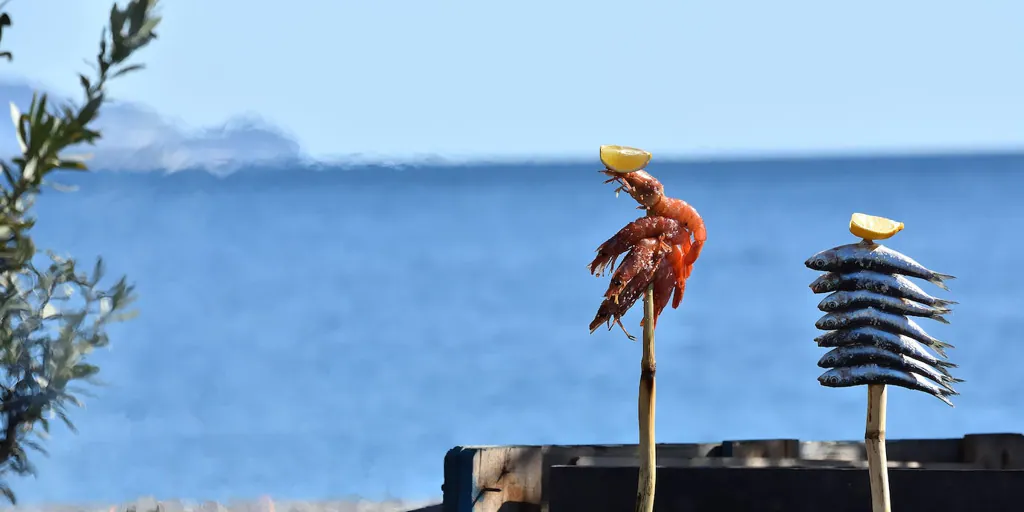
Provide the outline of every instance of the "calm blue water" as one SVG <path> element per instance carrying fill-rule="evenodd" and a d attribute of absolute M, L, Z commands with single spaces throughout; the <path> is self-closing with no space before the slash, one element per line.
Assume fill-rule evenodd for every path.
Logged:
<path fill-rule="evenodd" d="M 50 443 L 51 457 L 38 456 L 39 477 L 14 482 L 22 502 L 124 500 L 144 495 L 193 499 L 395 497 L 415 499 L 439 496 L 444 451 L 457 444 L 635 442 L 639 347 L 617 331 L 586 332 L 607 283 L 584 270 L 598 244 L 639 213 L 626 195 L 617 199 L 592 166 L 504 167 L 239 174 L 223 181 L 196 173 L 169 177 L 98 174 L 64 177 L 83 187 L 77 193 L 46 192 L 39 202 L 38 246 L 67 251 L 87 260 L 102 253 L 112 274 L 125 272 L 139 285 L 141 317 L 115 329 L 112 349 L 96 355 L 108 385 L 74 415 L 81 434 L 58 430 Z M 667 443 L 759 438 L 856 439 L 862 435 L 866 391 L 827 389 L 817 385 L 819 349 L 812 342 L 817 300 L 806 286 L 816 275 L 801 264 L 816 251 L 852 240 L 846 229 L 850 212 L 860 211 L 902 219 L 909 227 L 889 244 L 939 271 L 955 274 L 952 297 L 961 303 L 948 326 L 926 321 L 930 333 L 959 347 L 950 353 L 965 380 L 954 410 L 927 395 L 896 389 L 890 395 L 889 437 L 931 437 L 1024 430 L 1023 242 L 1024 157 L 827 161 L 654 166 L 669 192 L 694 203 L 706 219 L 710 238 L 690 280 L 682 308 L 665 312 L 658 331 L 658 440 Z M 891 186 L 888 192 L 864 186 L 865 178 Z M 639 310 L 627 320 L 638 332 Z"/>

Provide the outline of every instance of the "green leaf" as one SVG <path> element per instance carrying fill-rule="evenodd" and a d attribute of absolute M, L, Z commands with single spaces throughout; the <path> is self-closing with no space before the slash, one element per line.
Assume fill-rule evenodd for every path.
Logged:
<path fill-rule="evenodd" d="M 5 484 L 0 484 L 0 492 L 4 495 L 12 505 L 16 505 L 17 501 L 15 495 L 11 489 Z"/>
<path fill-rule="evenodd" d="M 39 96 L 38 103 L 33 111 L 35 117 L 34 121 L 38 122 L 42 121 L 47 112 L 46 108 L 48 100 L 48 95 L 44 93 Z"/>
<path fill-rule="evenodd" d="M 112 79 L 126 74 L 132 72 L 144 69 L 146 65 L 142 64 L 135 64 L 124 67 L 112 74 L 109 78 Z"/>
<path fill-rule="evenodd" d="M 137 34 L 148 39 L 153 39 L 157 38 L 155 30 L 162 20 L 162 17 L 158 16 L 152 16 L 144 22 Z"/>
<path fill-rule="evenodd" d="M 147 0 L 131 1 L 126 9 L 130 23 L 130 30 L 134 33 L 138 33 L 146 17 L 149 6 L 149 2 Z"/>
<path fill-rule="evenodd" d="M 109 20 L 112 34 L 115 38 L 122 33 L 126 16 L 124 12 L 120 10 L 116 2 L 111 9 Z"/>
<path fill-rule="evenodd" d="M 16 130 L 16 136 L 20 149 L 23 154 L 28 152 L 27 138 L 27 134 L 24 128 L 23 116 L 17 106 L 12 102 L 10 102 L 10 112 L 12 120 Z"/>
<path fill-rule="evenodd" d="M 84 127 L 89 123 L 94 120 L 104 100 L 104 95 L 101 91 L 93 97 L 83 106 L 78 115 L 76 121 Z"/>
<path fill-rule="evenodd" d="M 72 368 L 72 378 L 77 379 L 85 379 L 97 374 L 100 370 L 99 367 L 85 363 L 81 363 Z"/>
<path fill-rule="evenodd" d="M 88 171 L 86 164 L 80 161 L 74 160 L 60 160 L 56 168 L 65 170 Z"/>
<path fill-rule="evenodd" d="M 105 74 L 106 70 L 109 66 L 106 59 L 107 47 L 107 28 L 105 27 L 101 30 L 100 47 L 97 57 L 97 62 L 101 75 Z"/>
<path fill-rule="evenodd" d="M 8 185 L 13 187 L 17 182 L 17 180 L 10 166 L 5 162 L 0 161 L 0 168 L 2 168 L 3 173 L 8 182 Z M 4 194 L 5 198 L 9 197 L 5 189 Z"/>
<path fill-rule="evenodd" d="M 77 429 L 64 412 L 58 410 L 57 415 L 58 417 L 72 433 L 78 433 Z"/>
<path fill-rule="evenodd" d="M 21 442 L 30 448 L 31 448 L 43 454 L 44 455 L 48 455 L 47 450 L 39 443 L 30 439 L 26 439 Z"/>
<path fill-rule="evenodd" d="M 104 262 L 102 258 L 97 258 L 93 271 L 92 278 L 90 285 L 94 286 L 101 280 L 105 273 L 105 267 Z"/>

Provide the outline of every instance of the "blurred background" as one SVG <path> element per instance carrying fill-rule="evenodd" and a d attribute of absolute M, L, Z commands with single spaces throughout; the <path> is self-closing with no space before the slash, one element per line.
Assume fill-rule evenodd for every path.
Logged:
<path fill-rule="evenodd" d="M 958 347 L 950 354 L 964 380 L 954 410 L 931 397 L 899 389 L 890 392 L 889 439 L 1021 431 L 1024 418 L 1018 337 L 1024 323 L 1021 262 L 1024 112 L 1022 2 L 866 1 L 845 7 L 805 1 L 483 3 L 464 1 L 291 2 L 175 0 L 162 5 L 161 37 L 139 55 L 148 68 L 113 84 L 90 174 L 56 175 L 77 192 L 44 191 L 37 204 L 36 244 L 88 260 L 98 255 L 138 285 L 140 318 L 112 329 L 112 347 L 94 355 L 105 385 L 73 415 L 80 434 L 56 428 L 37 478 L 13 482 L 22 503 L 123 501 L 140 495 L 219 500 L 270 495 L 282 499 L 431 499 L 440 495 L 442 456 L 455 444 L 636 443 L 636 393 L 640 348 L 617 330 L 587 333 L 607 283 L 585 270 L 597 246 L 640 213 L 597 173 L 599 144 L 630 144 L 655 153 L 649 170 L 704 215 L 709 239 L 678 310 L 666 310 L 658 324 L 658 441 L 693 442 L 754 438 L 857 439 L 863 434 L 863 389 L 827 389 L 817 385 L 816 304 L 804 260 L 817 251 L 853 240 L 845 228 L 853 211 L 896 218 L 908 227 L 889 244 L 937 271 L 956 275 L 951 294 L 927 290 L 960 303 L 950 325 L 926 325 L 931 334 Z M 2 39 L 16 59 L 0 68 L 0 97 L 27 106 L 34 88 L 71 98 L 109 14 L 108 2 L 14 0 L 6 7 L 15 22 Z M 16 151 L 13 127 L 4 125 L 0 149 Z M 639 307 L 625 323 L 639 334 Z"/>

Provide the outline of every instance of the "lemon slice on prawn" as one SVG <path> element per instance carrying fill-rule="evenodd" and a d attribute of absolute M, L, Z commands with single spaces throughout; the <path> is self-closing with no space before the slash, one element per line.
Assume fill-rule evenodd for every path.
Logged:
<path fill-rule="evenodd" d="M 642 169 L 646 167 L 650 161 L 652 154 L 641 149 L 624 146 L 614 145 L 602 145 L 600 148 L 600 159 L 607 169 L 619 173 L 631 173 Z"/>
<path fill-rule="evenodd" d="M 887 239 L 904 229 L 904 223 L 896 221 L 891 219 L 859 213 L 854 213 L 851 217 L 849 229 L 852 234 L 858 237 L 868 240 L 878 240 Z"/>

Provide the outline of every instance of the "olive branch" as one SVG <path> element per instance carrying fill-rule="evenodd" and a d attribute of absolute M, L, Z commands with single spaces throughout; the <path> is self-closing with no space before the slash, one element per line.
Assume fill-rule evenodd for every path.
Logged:
<path fill-rule="evenodd" d="M 0 474 L 32 475 L 36 472 L 28 457 L 29 448 L 45 454 L 42 442 L 49 436 L 51 419 L 60 419 L 72 432 L 76 430 L 68 416 L 69 406 L 82 406 L 79 397 L 89 393 L 74 383 L 99 384 L 95 378 L 99 368 L 85 361 L 91 352 L 110 343 L 105 326 L 134 316 L 127 308 L 135 298 L 134 289 L 124 276 L 108 287 L 101 287 L 105 267 L 99 258 L 89 273 L 79 270 L 75 260 L 47 251 L 47 258 L 39 258 L 30 233 L 36 219 L 29 212 L 47 177 L 55 170 L 87 171 L 86 156 L 66 156 L 65 150 L 82 144 L 93 145 L 103 134 L 93 126 L 107 97 L 107 84 L 111 80 L 143 68 L 143 64 L 128 64 L 130 57 L 157 37 L 155 30 L 162 19 L 154 14 L 157 0 L 130 0 L 123 9 L 115 4 L 110 11 L 109 26 L 103 29 L 92 75 L 78 74 L 85 98 L 80 102 L 54 102 L 44 93 L 35 92 L 26 112 L 11 103 L 10 110 L 20 154 L 0 162 L 3 179 L 0 183 L 0 416 L 3 430 L 0 439 Z M 0 40 L 12 23 L 7 11 L 0 13 Z M 0 481 L 0 492 L 15 504 L 15 495 L 7 481 Z M 0 51 L 0 58 L 14 59 L 10 51 Z"/>

